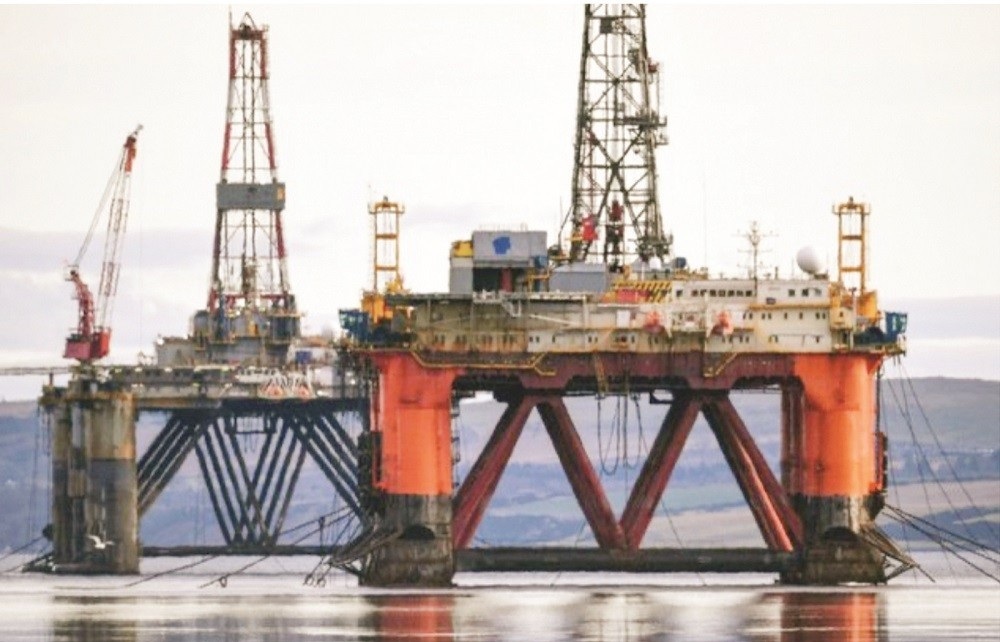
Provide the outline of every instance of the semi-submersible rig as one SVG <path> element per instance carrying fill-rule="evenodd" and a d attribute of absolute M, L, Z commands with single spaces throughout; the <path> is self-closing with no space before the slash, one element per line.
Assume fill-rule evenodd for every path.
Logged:
<path fill-rule="evenodd" d="M 833 209 L 839 225 L 837 275 L 831 278 L 808 249 L 797 256 L 801 274 L 780 278 L 759 268 L 756 252 L 762 236 L 751 228 L 752 262 L 745 275 L 715 278 L 676 255 L 658 204 L 655 149 L 666 142 L 658 101 L 659 65 L 647 55 L 644 5 L 586 5 L 570 209 L 558 243 L 550 244 L 544 231 L 478 231 L 451 246 L 449 292 L 413 294 L 404 288 L 399 270 L 399 228 L 403 207 L 387 199 L 372 205 L 375 281 L 359 308 L 340 312 L 345 337 L 333 344 L 302 337 L 287 274 L 282 227 L 284 184 L 278 181 L 267 100 L 266 32 L 247 17 L 230 31 L 230 87 L 208 305 L 194 316 L 191 335 L 160 341 L 156 366 L 109 367 L 84 359 L 67 388 L 47 388 L 42 402 L 54 416 L 53 565 L 66 571 L 135 572 L 138 566 L 137 522 L 191 452 L 196 454 L 228 552 L 276 552 L 283 546 L 278 536 L 304 458 L 313 460 L 363 527 L 360 536 L 331 554 L 330 563 L 345 565 L 355 560 L 363 584 L 447 586 L 456 571 L 570 570 L 774 572 L 786 583 L 881 582 L 914 563 L 875 527 L 886 487 L 886 438 L 878 429 L 875 379 L 885 358 L 904 353 L 905 314 L 883 313 L 866 279 L 869 205 L 851 199 Z M 596 542 L 596 547 L 472 548 L 470 544 L 531 411 L 542 420 Z M 762 533 L 766 548 L 668 549 L 641 545 L 697 416 L 705 416 Z M 615 514 L 565 403 L 567 395 L 638 395 L 670 406 L 620 515 Z M 462 484 L 455 484 L 452 421 L 458 398 L 485 391 L 507 406 Z M 772 472 L 731 399 L 731 392 L 761 389 L 780 391 L 780 472 Z M 168 414 L 166 425 L 136 464 L 134 416 L 143 410 Z M 265 435 L 266 444 L 251 462 L 237 436 L 250 429 Z M 360 435 L 350 435 L 336 417 L 346 411 L 363 417 Z M 116 543 L 95 551 L 94 541 Z"/>

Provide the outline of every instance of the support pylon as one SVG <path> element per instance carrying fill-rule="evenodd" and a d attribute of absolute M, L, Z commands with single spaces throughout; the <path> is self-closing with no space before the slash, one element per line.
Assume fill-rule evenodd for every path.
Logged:
<path fill-rule="evenodd" d="M 58 396 L 43 400 L 55 418 L 52 437 L 52 514 L 51 537 L 53 544 L 51 565 L 42 569 L 61 573 L 82 574 L 133 574 L 139 571 L 139 554 L 135 446 L 135 422 L 132 394 L 99 381 L 89 373 L 80 372 Z"/>
<path fill-rule="evenodd" d="M 358 481 L 370 487 L 381 529 L 393 535 L 387 542 L 373 551 L 365 566 L 361 581 L 367 585 L 450 586 L 454 568 L 452 522 L 453 471 L 451 429 L 452 383 L 461 370 L 455 368 L 425 369 L 406 351 L 387 351 L 371 358 L 378 371 L 377 390 L 373 395 L 371 431 L 372 465 L 371 479 Z"/>

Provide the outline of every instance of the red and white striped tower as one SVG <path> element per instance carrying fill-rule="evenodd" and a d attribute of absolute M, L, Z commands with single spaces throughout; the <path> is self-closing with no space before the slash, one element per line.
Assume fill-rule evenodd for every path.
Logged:
<path fill-rule="evenodd" d="M 229 84 L 220 178 L 217 188 L 217 212 L 213 251 L 212 280 L 207 310 L 214 317 L 273 306 L 288 311 L 294 311 L 294 300 L 289 284 L 282 218 L 285 201 L 285 186 L 278 177 L 268 85 L 269 78 L 268 26 L 257 26 L 249 14 L 245 14 L 239 25 L 230 27 Z"/>

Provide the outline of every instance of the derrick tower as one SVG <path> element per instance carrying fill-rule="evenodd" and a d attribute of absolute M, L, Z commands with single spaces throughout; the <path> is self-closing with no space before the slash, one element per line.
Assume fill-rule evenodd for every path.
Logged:
<path fill-rule="evenodd" d="M 237 26 L 230 25 L 229 46 L 229 82 L 220 176 L 216 196 L 217 204 L 210 289 L 206 310 L 195 316 L 195 334 L 207 347 L 209 360 L 283 362 L 291 341 L 299 335 L 299 315 L 289 281 L 282 215 L 285 207 L 285 184 L 279 181 L 268 85 L 269 81 L 268 30 L 266 26 L 257 26 L 248 13 Z"/>
<path fill-rule="evenodd" d="M 603 262 L 615 272 L 636 259 L 647 261 L 655 257 L 663 264 L 670 259 L 672 238 L 664 233 L 657 195 L 655 148 L 667 142 L 663 131 L 667 121 L 658 114 L 659 67 L 647 54 L 644 5 L 588 5 L 585 10 L 572 186 L 572 204 L 562 227 L 570 226 L 570 247 L 567 259 L 571 262 Z"/>

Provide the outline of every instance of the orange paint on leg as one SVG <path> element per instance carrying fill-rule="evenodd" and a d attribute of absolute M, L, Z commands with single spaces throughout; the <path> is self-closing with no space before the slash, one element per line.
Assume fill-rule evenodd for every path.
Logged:
<path fill-rule="evenodd" d="M 834 355 L 796 355 L 794 368 L 803 385 L 802 429 L 800 459 L 800 492 L 807 496 L 863 496 L 878 489 L 877 466 L 875 448 L 875 412 L 874 375 L 881 358 L 877 355 L 852 354 Z"/>
<path fill-rule="evenodd" d="M 399 351 L 372 355 L 380 374 L 377 398 L 373 407 L 373 432 L 381 433 L 381 451 L 374 486 L 390 494 L 411 495 L 449 495 L 452 491 L 451 403 L 452 384 L 460 371 L 455 368 L 424 368 L 407 352 Z"/>

